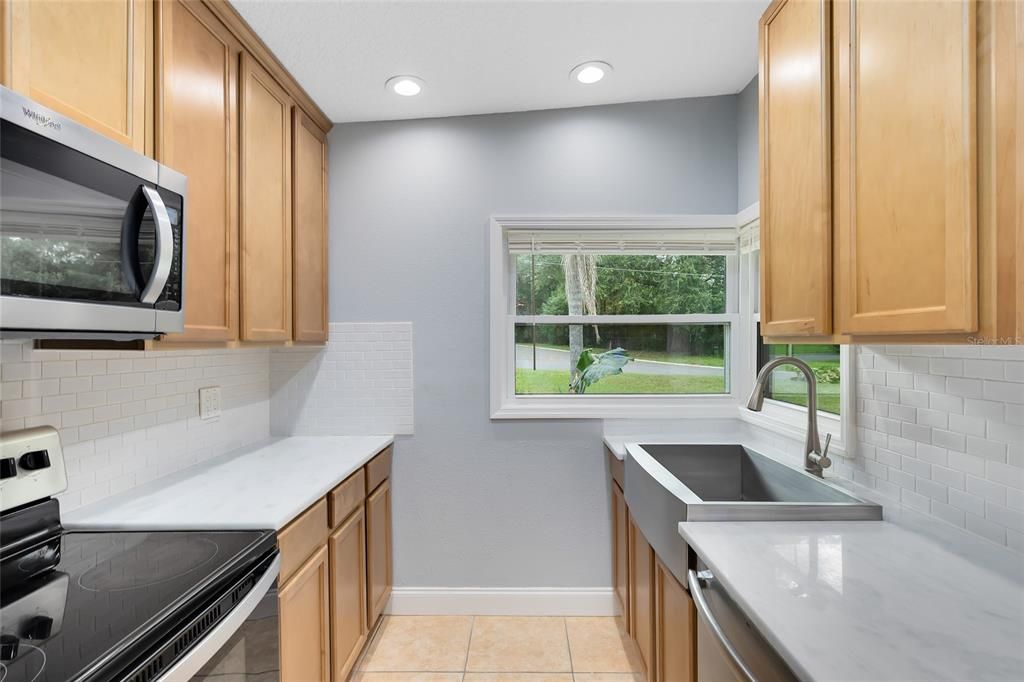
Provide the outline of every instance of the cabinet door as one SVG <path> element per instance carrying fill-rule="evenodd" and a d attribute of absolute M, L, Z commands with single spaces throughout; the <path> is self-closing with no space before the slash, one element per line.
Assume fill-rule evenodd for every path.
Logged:
<path fill-rule="evenodd" d="M 689 593 L 664 566 L 659 560 L 655 567 L 657 679 L 674 682 L 693 682 L 696 678 L 696 610 Z"/>
<path fill-rule="evenodd" d="M 658 682 L 655 664 L 654 595 L 654 552 L 639 529 L 630 518 L 629 527 L 629 569 L 630 591 L 629 599 L 631 620 L 630 631 L 637 644 L 646 669 L 648 682 Z"/>
<path fill-rule="evenodd" d="M 189 182 L 185 212 L 186 236 L 185 333 L 169 335 L 168 341 L 229 341 L 238 339 L 238 127 L 237 94 L 240 45 L 218 19 L 202 4 L 183 0 L 169 0 L 160 4 L 158 51 L 159 72 L 157 160 L 187 175 Z"/>
<path fill-rule="evenodd" d="M 392 582 L 391 541 L 391 500 L 390 481 L 386 480 L 366 500 L 367 597 L 367 627 L 371 629 L 381 614 L 391 592 Z"/>
<path fill-rule="evenodd" d="M 366 555 L 365 548 L 366 536 L 363 510 L 361 506 L 329 538 L 331 589 L 331 628 L 333 672 L 333 680 L 345 680 L 361 650 L 368 631 L 364 615 L 366 611 Z"/>
<path fill-rule="evenodd" d="M 12 89 L 91 128 L 112 139 L 143 153 L 147 152 L 147 114 L 152 86 L 149 78 L 152 62 L 152 3 L 145 0 L 58 0 L 32 1 L 14 0 L 9 3 L 10 21 L 9 85 Z"/>
<path fill-rule="evenodd" d="M 836 100 L 836 223 L 840 332 L 855 334 L 976 331 L 978 322 L 976 169 L 976 67 L 975 2 L 971 0 L 931 0 L 923 3 L 841 1 L 835 4 Z"/>
<path fill-rule="evenodd" d="M 327 322 L 327 148 L 325 134 L 297 106 L 294 110 L 293 137 L 293 288 L 293 337 L 296 341 L 325 343 L 328 335 Z"/>
<path fill-rule="evenodd" d="M 278 83 L 247 53 L 243 53 L 241 63 L 241 117 L 240 238 L 241 256 L 240 275 L 241 339 L 247 341 L 290 341 L 292 328 L 291 245 L 291 100 Z"/>
<path fill-rule="evenodd" d="M 830 109 L 830 3 L 825 0 L 775 0 L 760 20 L 760 79 L 759 83 L 760 169 L 761 328 L 764 336 L 801 336 L 830 334 L 832 330 L 832 259 Z"/>
<path fill-rule="evenodd" d="M 617 483 L 613 481 L 612 486 L 613 528 L 613 582 L 616 596 L 619 602 L 623 621 L 626 631 L 630 633 L 629 616 L 629 581 L 628 526 L 628 513 L 623 493 Z"/>
<path fill-rule="evenodd" d="M 321 547 L 279 591 L 281 680 L 301 680 L 305 682 L 330 681 L 330 619 L 329 596 L 328 547 Z"/>

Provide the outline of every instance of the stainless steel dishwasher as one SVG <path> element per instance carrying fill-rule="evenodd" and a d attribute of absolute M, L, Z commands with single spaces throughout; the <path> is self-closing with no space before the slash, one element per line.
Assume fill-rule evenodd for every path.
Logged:
<path fill-rule="evenodd" d="M 688 571 L 687 582 L 697 613 L 697 682 L 789 682 L 799 679 L 746 617 L 705 564 L 698 558 L 696 568 Z"/>

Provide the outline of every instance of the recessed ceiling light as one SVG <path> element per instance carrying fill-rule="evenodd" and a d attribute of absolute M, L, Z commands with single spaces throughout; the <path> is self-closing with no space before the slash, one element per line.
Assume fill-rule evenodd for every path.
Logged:
<path fill-rule="evenodd" d="M 613 70 L 611 65 L 602 61 L 589 61 L 577 65 L 570 73 L 570 77 L 583 84 L 593 84 L 598 82 L 604 78 L 606 74 Z"/>
<path fill-rule="evenodd" d="M 421 78 L 408 75 L 394 76 L 388 79 L 385 84 L 386 88 L 401 96 L 409 97 L 417 95 L 421 92 L 424 84 Z"/>

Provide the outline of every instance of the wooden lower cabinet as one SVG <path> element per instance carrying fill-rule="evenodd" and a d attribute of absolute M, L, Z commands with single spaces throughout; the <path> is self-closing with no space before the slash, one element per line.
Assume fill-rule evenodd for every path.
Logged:
<path fill-rule="evenodd" d="M 615 593 L 619 606 L 623 624 L 627 632 L 631 632 L 629 621 L 629 567 L 628 544 L 628 515 L 623 491 L 613 480 L 612 489 L 613 584 Z"/>
<path fill-rule="evenodd" d="M 695 682 L 697 678 L 697 616 L 694 604 L 686 587 L 678 581 L 657 555 L 630 514 L 623 492 L 613 467 L 613 478 L 611 482 L 613 579 L 614 593 L 623 610 L 623 619 L 627 632 L 636 643 L 644 666 L 647 682 Z"/>
<path fill-rule="evenodd" d="M 655 558 L 653 550 L 635 523 L 630 518 L 629 527 L 629 584 L 630 632 L 638 647 L 647 675 L 648 682 L 657 682 L 655 661 L 656 651 L 655 642 L 654 599 L 654 564 Z"/>
<path fill-rule="evenodd" d="M 392 584 L 391 539 L 391 498 L 390 481 L 386 480 L 368 496 L 366 501 L 367 601 L 367 627 L 372 628 L 383 610 L 391 593 Z"/>
<path fill-rule="evenodd" d="M 390 596 L 392 584 L 391 551 L 391 491 L 389 479 L 380 477 L 390 473 L 391 448 L 388 447 L 290 522 L 276 537 L 282 561 L 279 581 L 280 643 L 281 680 L 308 682 L 344 682 L 350 674 Z M 371 479 L 380 484 L 367 496 L 366 487 Z"/>
<path fill-rule="evenodd" d="M 696 680 L 696 609 L 688 591 L 660 561 L 655 562 L 655 646 L 656 654 L 655 678 L 663 682 L 692 682 Z"/>
<path fill-rule="evenodd" d="M 327 547 L 321 547 L 279 590 L 280 646 L 281 680 L 301 680 L 305 682 L 330 681 L 330 665 L 329 572 Z"/>
<path fill-rule="evenodd" d="M 331 619 L 331 643 L 333 678 L 336 682 L 344 681 L 351 670 L 366 640 L 368 629 L 364 614 L 366 610 L 366 532 L 364 511 L 361 505 L 331 536 L 328 543 L 330 570 Z"/>

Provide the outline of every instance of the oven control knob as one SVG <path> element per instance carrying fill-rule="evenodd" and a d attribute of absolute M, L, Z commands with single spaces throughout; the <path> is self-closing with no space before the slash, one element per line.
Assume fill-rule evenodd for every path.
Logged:
<path fill-rule="evenodd" d="M 32 640 L 45 640 L 51 636 L 53 624 L 53 619 L 47 616 L 35 616 L 25 626 L 23 633 L 24 638 Z"/>
<path fill-rule="evenodd" d="M 11 478 L 17 476 L 17 467 L 16 460 L 12 457 L 0 459 L 0 479 Z"/>
<path fill-rule="evenodd" d="M 0 635 L 0 660 L 5 661 L 9 661 L 13 660 L 17 657 L 19 644 L 19 640 L 16 636 L 4 634 L 5 635 Z"/>
<path fill-rule="evenodd" d="M 51 463 L 48 455 L 48 451 L 44 449 L 28 452 L 22 455 L 19 460 L 19 463 L 22 468 L 28 470 L 34 470 L 43 469 L 49 467 Z"/>

